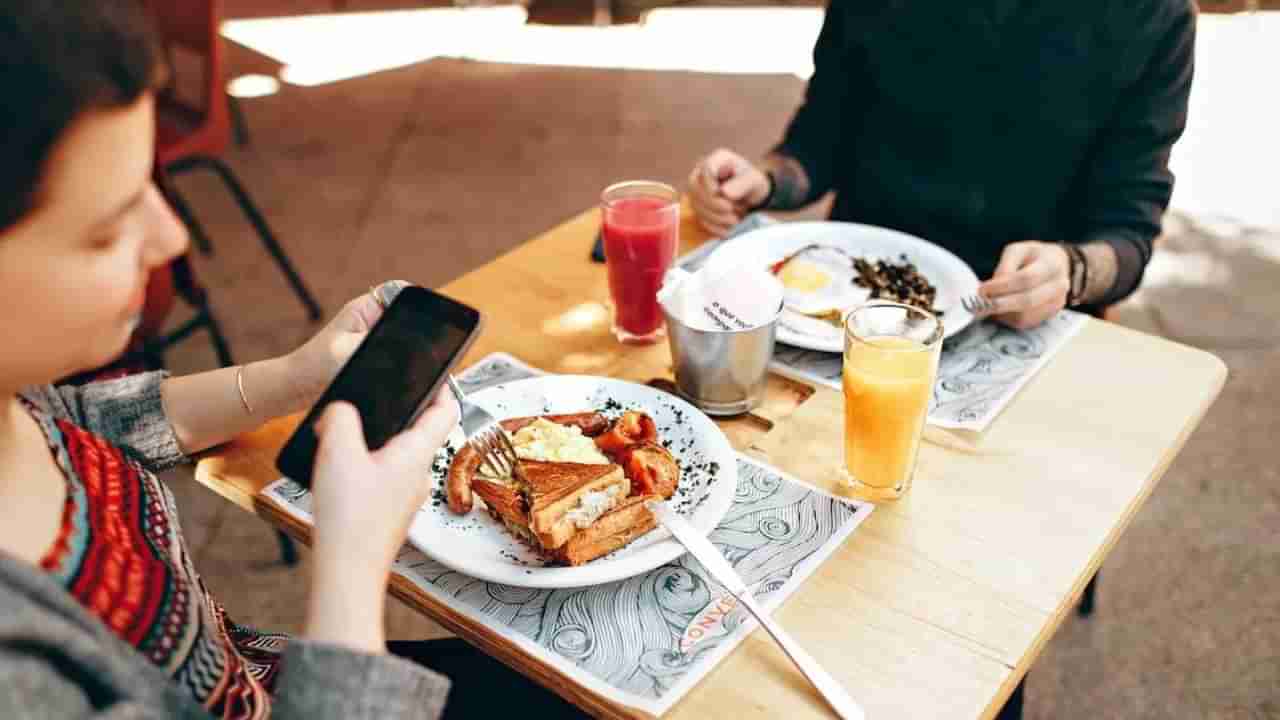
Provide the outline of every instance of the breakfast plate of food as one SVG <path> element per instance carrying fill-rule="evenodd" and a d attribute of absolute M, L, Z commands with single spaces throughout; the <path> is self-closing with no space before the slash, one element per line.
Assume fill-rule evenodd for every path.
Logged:
<path fill-rule="evenodd" d="M 908 234 L 876 226 L 838 222 L 799 222 L 774 224 L 745 233 L 725 243 L 708 257 L 705 266 L 713 270 L 755 265 L 769 268 L 784 286 L 784 310 L 778 321 L 777 340 L 789 345 L 834 353 L 843 352 L 843 318 L 850 310 L 871 299 L 885 299 L 912 305 L 939 314 L 948 338 L 966 328 L 975 318 L 961 306 L 961 298 L 976 292 L 979 282 L 973 270 L 957 256 L 938 246 Z"/>
<path fill-rule="evenodd" d="M 615 581 L 647 571 L 681 556 L 684 548 L 659 528 L 644 502 L 661 498 L 705 534 L 716 526 L 732 503 L 737 487 L 736 455 L 724 434 L 707 416 L 679 398 L 650 387 L 607 378 L 580 376 L 544 376 L 499 384 L 467 396 L 499 419 L 519 458 L 515 473 L 501 478 L 490 474 L 458 430 L 436 457 L 431 469 L 435 483 L 432 498 L 416 515 L 408 541 L 441 564 L 475 578 L 515 586 L 541 588 L 579 587 Z"/>

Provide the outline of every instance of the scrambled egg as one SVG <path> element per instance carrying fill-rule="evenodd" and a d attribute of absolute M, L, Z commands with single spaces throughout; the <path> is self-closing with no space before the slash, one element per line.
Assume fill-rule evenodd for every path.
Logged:
<path fill-rule="evenodd" d="M 606 464 L 610 462 L 596 446 L 594 440 L 583 435 L 579 428 L 557 424 L 543 418 L 540 418 L 516 432 L 512 437 L 512 443 L 520 459 L 554 462 L 570 462 L 588 464 Z"/>

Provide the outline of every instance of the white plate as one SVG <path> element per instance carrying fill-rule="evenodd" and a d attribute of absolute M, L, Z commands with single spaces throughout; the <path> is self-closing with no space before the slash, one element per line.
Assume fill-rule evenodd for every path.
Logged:
<path fill-rule="evenodd" d="M 726 436 L 708 417 L 684 401 L 654 388 L 613 379 L 581 376 L 547 376 L 498 384 L 468 397 L 499 419 L 534 415 L 572 413 L 597 410 L 613 418 L 630 408 L 648 413 L 658 425 L 660 440 L 667 442 L 683 471 L 677 493 L 670 502 L 704 534 L 715 528 L 733 501 L 737 485 L 736 456 Z M 620 580 L 651 570 L 684 554 L 683 546 L 658 529 L 611 554 L 579 567 L 553 567 L 503 529 L 483 507 L 479 497 L 471 513 L 460 517 L 448 510 L 444 487 L 449 462 L 464 440 L 458 430 L 432 466 L 435 488 L 432 499 L 416 516 L 408 540 L 435 561 L 474 578 L 515 586 L 542 588 L 582 587 Z"/>
<path fill-rule="evenodd" d="M 725 268 L 747 264 L 768 267 L 806 246 L 814 244 L 835 247 L 855 256 L 896 261 L 904 254 L 937 289 L 935 306 L 942 311 L 946 338 L 966 328 L 975 318 L 959 304 L 962 298 L 975 292 L 980 282 L 972 269 L 954 254 L 922 239 L 897 231 L 863 224 L 836 222 L 795 222 L 772 225 L 747 232 L 725 243 L 708 258 L 706 265 Z M 843 352 L 843 331 L 829 323 L 784 309 L 779 321 L 777 341 L 802 348 L 837 353 Z"/>

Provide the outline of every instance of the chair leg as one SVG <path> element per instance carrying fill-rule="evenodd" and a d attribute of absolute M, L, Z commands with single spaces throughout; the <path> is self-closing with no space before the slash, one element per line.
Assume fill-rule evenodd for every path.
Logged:
<path fill-rule="evenodd" d="M 318 320 L 321 316 L 320 307 L 305 285 L 280 246 L 261 213 L 251 200 L 228 166 L 217 158 L 206 156 L 194 156 L 177 161 L 170 166 L 169 171 L 173 173 L 179 173 L 195 168 L 209 169 L 217 173 L 227 186 L 249 221 L 256 229 L 264 246 L 280 268 L 296 294 L 305 307 L 311 320 Z"/>
<path fill-rule="evenodd" d="M 1088 617 L 1093 614 L 1095 607 L 1095 600 L 1096 586 L 1100 572 L 1098 572 L 1090 580 L 1082 594 L 1080 602 L 1077 608 L 1078 615 L 1082 617 Z"/>
<path fill-rule="evenodd" d="M 200 311 L 203 317 L 203 322 L 209 333 L 220 367 L 231 367 L 235 364 L 230 352 L 229 347 L 219 323 L 207 304 Z"/>
<path fill-rule="evenodd" d="M 241 147 L 247 147 L 250 143 L 250 138 L 247 124 L 238 98 L 228 93 L 227 100 L 230 118 L 232 122 L 233 133 L 237 145 Z"/>
<path fill-rule="evenodd" d="M 1024 690 L 1026 679 L 1025 675 L 997 715 L 997 720 L 1021 720 L 1023 714 L 1024 696 Z"/>
<path fill-rule="evenodd" d="M 281 560 L 285 566 L 292 567 L 298 563 L 298 552 L 295 543 L 289 535 L 282 531 L 277 529 L 276 532 L 280 550 Z"/>
<path fill-rule="evenodd" d="M 193 243 L 204 256 L 213 256 L 213 249 L 211 243 L 201 224 L 197 221 L 189 204 L 172 183 L 166 182 L 164 189 L 166 198 L 190 233 Z"/>

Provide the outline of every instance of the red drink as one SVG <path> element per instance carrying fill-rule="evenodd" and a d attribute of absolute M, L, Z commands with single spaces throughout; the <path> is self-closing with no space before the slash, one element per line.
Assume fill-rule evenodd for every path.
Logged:
<path fill-rule="evenodd" d="M 614 331 L 620 341 L 636 343 L 653 342 L 663 337 L 664 318 L 656 296 L 666 272 L 672 265 L 678 245 L 679 213 L 678 195 L 674 189 L 660 183 L 630 182 L 612 186 L 604 192 L 602 212 L 604 244 L 612 299 L 615 307 Z"/>

